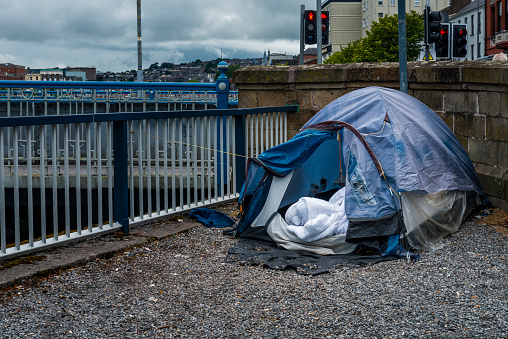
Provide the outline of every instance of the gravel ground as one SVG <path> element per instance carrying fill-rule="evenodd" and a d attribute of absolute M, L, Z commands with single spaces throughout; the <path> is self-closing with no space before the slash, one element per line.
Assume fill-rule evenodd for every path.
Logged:
<path fill-rule="evenodd" d="M 134 249 L 108 260 L 100 260 L 42 279 L 25 283 L 0 293 L 0 337 L 5 338 L 122 338 L 126 337 L 187 338 L 418 338 L 447 338 L 464 337 L 499 338 L 508 337 L 507 238 L 472 217 L 458 233 L 443 240 L 444 249 L 421 253 L 421 261 L 410 264 L 403 259 L 360 268 L 335 270 L 330 273 L 312 277 L 298 274 L 294 270 L 274 271 L 258 266 L 246 266 L 224 262 L 227 251 L 236 240 L 222 235 L 222 230 L 199 226 L 181 234 Z"/>

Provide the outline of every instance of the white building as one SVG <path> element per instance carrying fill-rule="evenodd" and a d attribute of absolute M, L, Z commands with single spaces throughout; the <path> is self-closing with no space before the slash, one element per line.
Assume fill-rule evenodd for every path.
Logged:
<path fill-rule="evenodd" d="M 468 33 L 468 42 L 466 60 L 474 60 L 479 58 L 485 56 L 485 0 L 475 0 L 458 12 L 449 18 L 450 23 L 466 24 Z"/>
<path fill-rule="evenodd" d="M 326 52 L 325 57 L 326 57 L 340 50 L 342 46 L 346 47 L 348 43 L 358 40 L 366 35 L 367 30 L 370 30 L 373 21 L 378 21 L 380 17 L 391 15 L 398 14 L 398 0 L 327 0 L 322 3 L 322 10 L 329 11 L 330 17 L 330 30 L 329 39 L 330 45 L 322 47 Z M 423 15 L 427 1 L 432 10 L 442 10 L 450 5 L 450 0 L 406 0 L 406 12 L 415 11 Z"/>

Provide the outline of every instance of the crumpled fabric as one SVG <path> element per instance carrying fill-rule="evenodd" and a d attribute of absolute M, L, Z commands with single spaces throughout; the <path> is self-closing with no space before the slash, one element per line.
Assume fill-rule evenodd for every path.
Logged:
<path fill-rule="evenodd" d="M 227 227 L 231 227 L 234 225 L 235 221 L 225 214 L 221 212 L 212 209 L 204 208 L 198 208 L 190 210 L 189 217 L 195 218 L 199 222 L 205 226 L 210 227 L 218 228 Z"/>
<path fill-rule="evenodd" d="M 287 228 L 292 232 L 300 239 L 304 241 L 310 242 L 325 238 L 334 235 L 347 233 L 349 222 L 345 212 L 345 188 L 342 188 L 333 195 L 329 201 L 308 197 L 302 197 L 287 210 L 285 217 L 286 223 L 288 224 Z"/>

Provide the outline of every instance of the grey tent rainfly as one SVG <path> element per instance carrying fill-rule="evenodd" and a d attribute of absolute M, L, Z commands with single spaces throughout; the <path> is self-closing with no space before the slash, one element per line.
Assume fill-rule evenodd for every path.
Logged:
<path fill-rule="evenodd" d="M 453 133 L 436 113 L 415 98 L 395 90 L 377 87 L 368 87 L 351 92 L 330 103 L 309 120 L 293 138 L 264 152 L 256 158 L 249 159 L 246 180 L 239 199 L 243 212 L 233 232 L 243 240 L 239 246 L 230 250 L 229 256 L 265 264 L 277 268 L 319 266 L 315 258 L 328 256 L 329 266 L 317 271 L 326 270 L 338 262 L 342 264 L 384 260 L 409 255 L 409 251 L 439 248 L 443 237 L 458 230 L 462 222 L 475 207 L 481 204 L 484 196 L 477 175 L 467 154 Z M 262 251 L 249 251 L 247 241 L 268 244 Z M 301 260 L 301 254 L 312 258 L 313 266 Z"/>

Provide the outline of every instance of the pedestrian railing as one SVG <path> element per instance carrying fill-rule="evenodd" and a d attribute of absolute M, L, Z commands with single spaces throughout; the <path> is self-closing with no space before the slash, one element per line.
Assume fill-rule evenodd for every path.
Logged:
<path fill-rule="evenodd" d="M 0 192 L 0 259 L 5 259 L 59 244 L 120 229 L 127 233 L 131 226 L 182 212 L 198 207 L 235 199 L 244 181 L 247 157 L 257 156 L 263 151 L 287 140 L 287 113 L 296 111 L 296 106 L 245 109 L 223 109 L 104 113 L 0 117 Z"/>

